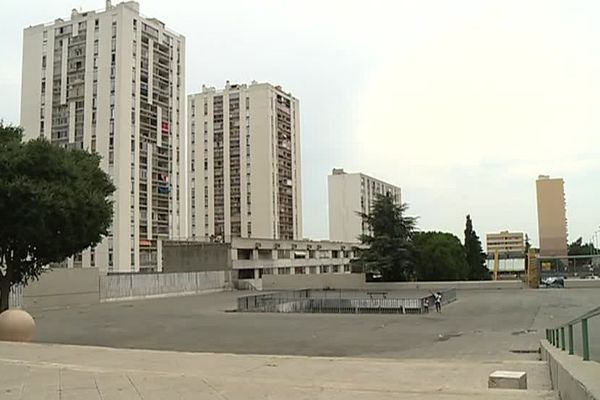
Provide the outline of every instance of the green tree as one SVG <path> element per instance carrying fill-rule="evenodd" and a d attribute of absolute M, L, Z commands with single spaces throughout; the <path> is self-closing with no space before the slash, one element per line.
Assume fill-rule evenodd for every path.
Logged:
<path fill-rule="evenodd" d="M 464 250 L 459 238 L 450 233 L 440 232 L 418 232 L 413 236 L 413 241 L 415 252 L 416 276 L 419 281 L 425 281 L 464 280 L 468 278 L 469 272 L 469 266 L 467 263 Z"/>
<path fill-rule="evenodd" d="M 359 260 L 366 272 L 380 272 L 384 281 L 408 281 L 414 276 L 413 248 L 411 240 L 416 228 L 416 218 L 403 215 L 409 207 L 405 204 L 397 204 L 391 194 L 377 195 L 369 213 L 358 213 L 369 228 L 370 233 L 361 235 L 360 239 L 363 244 L 367 245 L 367 249 L 360 251 Z"/>
<path fill-rule="evenodd" d="M 469 214 L 466 217 L 466 227 L 464 232 L 465 236 L 464 243 L 464 249 L 467 262 L 469 266 L 469 271 L 468 278 L 471 280 L 481 280 L 490 279 L 490 273 L 485 264 L 486 257 L 482 250 L 481 242 L 476 232 L 473 228 L 472 221 Z"/>
<path fill-rule="evenodd" d="M 17 284 L 25 285 L 32 280 L 38 279 L 45 265 L 61 261 L 91 246 L 96 245 L 107 232 L 112 218 L 112 202 L 108 199 L 115 189 L 108 175 L 99 168 L 100 157 L 81 150 L 69 150 L 58 147 L 41 138 L 22 143 L 22 129 L 0 123 L 0 241 L 0 312 L 7 310 L 10 287 Z"/>
<path fill-rule="evenodd" d="M 531 248 L 531 246 L 529 238 L 527 234 L 525 234 L 525 246 L 524 253 L 525 267 L 527 271 L 529 267 L 529 252 Z"/>
<path fill-rule="evenodd" d="M 583 238 L 579 237 L 578 239 L 568 245 L 568 256 L 582 256 L 594 254 L 596 253 L 596 249 L 593 243 L 583 243 Z M 592 264 L 592 257 L 588 258 L 574 259 L 573 261 L 576 266 L 584 265 L 588 264 Z"/>

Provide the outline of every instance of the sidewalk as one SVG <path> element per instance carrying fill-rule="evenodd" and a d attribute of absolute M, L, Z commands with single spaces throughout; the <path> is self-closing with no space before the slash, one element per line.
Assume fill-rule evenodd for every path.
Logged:
<path fill-rule="evenodd" d="M 0 400 L 51 400 L 90 399 L 108 400 L 235 399 L 388 399 L 457 399 L 470 398 L 493 399 L 557 399 L 555 393 L 551 391 L 546 363 L 535 361 L 486 362 L 418 360 L 393 360 L 311 357 L 265 356 L 113 349 L 97 347 L 0 342 Z M 487 390 L 487 378 L 489 373 L 497 369 L 515 369 L 527 371 L 530 390 L 524 391 Z"/>

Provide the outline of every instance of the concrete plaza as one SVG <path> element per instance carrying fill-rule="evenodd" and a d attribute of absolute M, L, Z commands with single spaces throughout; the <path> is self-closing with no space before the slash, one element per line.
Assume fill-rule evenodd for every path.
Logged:
<path fill-rule="evenodd" d="M 285 314 L 226 312 L 235 308 L 237 298 L 245 292 L 227 292 L 196 296 L 109 303 L 33 312 L 38 328 L 34 341 L 41 342 L 143 349 L 246 354 L 371 357 L 380 358 L 442 358 L 479 360 L 536 359 L 538 355 L 510 352 L 536 350 L 546 328 L 575 317 L 600 303 L 600 290 L 594 289 L 564 290 L 560 289 L 524 290 L 458 291 L 458 301 L 445 307 L 441 314 L 411 315 Z M 600 354 L 599 349 L 592 349 L 592 354 Z"/>
<path fill-rule="evenodd" d="M 393 399 L 557 399 L 551 387 L 547 365 L 536 352 L 544 329 L 577 316 L 600 302 L 598 289 L 558 290 L 498 290 L 460 291 L 456 302 L 444 308 L 442 314 L 414 315 L 275 314 L 226 312 L 233 309 L 239 292 L 228 292 L 197 296 L 112 303 L 37 311 L 33 313 L 38 325 L 37 343 L 27 344 L 0 342 L 0 399 L 46 399 L 51 400 L 86 399 L 110 400 L 203 399 Z M 520 370 L 528 373 L 528 389 L 524 391 L 487 389 L 487 377 L 494 370 Z M 597 346 L 592 348 L 592 355 L 600 353 Z"/>

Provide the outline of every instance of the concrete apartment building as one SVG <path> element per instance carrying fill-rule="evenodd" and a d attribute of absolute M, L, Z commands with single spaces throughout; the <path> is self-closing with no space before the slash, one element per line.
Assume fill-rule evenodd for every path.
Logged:
<path fill-rule="evenodd" d="M 499 273 L 519 273 L 525 271 L 525 247 L 524 232 L 519 232 L 502 231 L 498 233 L 490 233 L 486 235 L 486 242 L 487 256 L 486 265 L 490 271 L 494 271 L 496 251 L 498 252 L 499 263 L 498 267 Z"/>
<path fill-rule="evenodd" d="M 188 131 L 189 217 L 190 237 L 228 242 L 235 237 L 290 240 L 302 238 L 301 168 L 299 103 L 297 99 L 277 86 L 266 83 L 234 84 L 227 83 L 223 90 L 203 87 L 202 93 L 188 95 Z"/>
<path fill-rule="evenodd" d="M 168 272 L 179 272 L 229 270 L 233 273 L 232 280 L 254 280 L 256 284 L 260 285 L 259 280 L 265 275 L 330 274 L 351 272 L 350 262 L 357 257 L 358 246 L 354 243 L 346 243 L 325 241 L 259 239 L 234 237 L 230 241 L 223 243 L 188 241 L 164 241 L 164 260 L 163 271 Z"/>
<path fill-rule="evenodd" d="M 538 221 L 538 227 L 540 247 L 540 257 L 564 256 L 568 256 L 566 209 L 564 187 L 564 181 L 560 178 L 551 178 L 546 175 L 540 175 L 536 181 Z"/>
<path fill-rule="evenodd" d="M 486 247 L 488 254 L 493 254 L 497 251 L 501 254 L 524 254 L 525 250 L 524 232 L 516 232 L 502 231 L 499 233 L 488 233 L 486 236 Z"/>
<path fill-rule="evenodd" d="M 186 197 L 185 156 L 185 37 L 168 30 L 160 20 L 140 15 L 138 2 L 128 1 L 113 5 L 108 0 L 104 10 L 81 12 L 73 9 L 70 19 L 57 18 L 54 22 L 28 27 L 24 31 L 22 81 L 21 122 L 27 138 L 44 137 L 59 146 L 96 152 L 102 157 L 101 166 L 111 177 L 117 189 L 114 195 L 114 217 L 110 234 L 101 244 L 68 260 L 68 267 L 98 267 L 102 270 L 118 272 L 146 270 L 156 270 L 158 265 L 158 240 L 187 235 Z"/>
<path fill-rule="evenodd" d="M 375 199 L 376 195 L 390 193 L 399 205 L 401 201 L 401 192 L 400 188 L 361 173 L 347 173 L 342 169 L 333 169 L 332 174 L 328 176 L 329 218 L 329 239 L 334 241 L 351 242 L 359 242 L 359 235 L 367 232 L 368 228 L 363 222 L 358 212 L 368 213 Z"/>

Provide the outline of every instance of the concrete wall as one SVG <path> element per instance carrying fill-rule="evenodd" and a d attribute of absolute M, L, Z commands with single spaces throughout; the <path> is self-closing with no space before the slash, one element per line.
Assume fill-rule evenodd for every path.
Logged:
<path fill-rule="evenodd" d="M 11 289 L 9 296 L 9 308 L 15 309 L 19 309 L 22 307 L 23 297 L 23 287 L 19 285 L 20 286 L 13 286 Z"/>
<path fill-rule="evenodd" d="M 600 288 L 600 280 L 583 279 L 579 279 L 569 278 L 564 281 L 564 287 L 567 288 L 573 289 L 574 288 Z"/>
<path fill-rule="evenodd" d="M 357 289 L 365 287 L 365 274 L 315 274 L 313 275 L 263 275 L 262 280 L 262 286 L 263 290 L 294 289 L 304 289 L 308 288 L 315 289 L 333 288 L 340 289 Z"/>
<path fill-rule="evenodd" d="M 429 290 L 454 288 L 458 290 L 488 290 L 511 289 L 522 289 L 524 286 L 523 282 L 519 280 L 502 280 L 500 281 L 454 281 L 432 282 L 392 282 L 388 283 L 384 282 L 373 282 L 367 284 L 370 289 L 394 290 L 411 289 L 416 289 Z"/>
<path fill-rule="evenodd" d="M 97 268 L 83 268 L 71 269 L 63 268 L 46 272 L 41 276 L 39 281 L 34 282 L 24 288 L 21 303 L 21 307 L 26 310 L 45 308 L 63 307 L 87 304 L 96 304 L 102 301 L 106 301 L 196 294 L 223 290 L 230 287 L 231 277 L 229 271 L 220 271 L 169 273 L 100 275 Z M 19 307 L 14 302 L 13 307 Z"/>
<path fill-rule="evenodd" d="M 568 352 L 562 351 L 554 347 L 546 340 L 542 340 L 541 345 L 541 353 L 542 359 L 548 362 L 553 388 L 558 392 L 561 399 L 570 400 L 593 400 L 600 399 L 600 364 L 592 361 L 583 362 L 581 357 L 574 355 L 568 355 Z"/>
<path fill-rule="evenodd" d="M 460 281 L 438 282 L 374 282 L 366 283 L 364 274 L 315 274 L 313 275 L 263 275 L 263 290 L 294 289 L 320 289 L 328 287 L 335 289 L 358 289 L 381 290 L 396 290 L 415 289 L 430 290 L 455 288 L 459 290 L 475 290 L 520 289 L 524 287 L 522 282 L 518 280 L 494 281 Z"/>
<path fill-rule="evenodd" d="M 230 277 L 228 271 L 210 271 L 204 272 L 165 273 L 145 274 L 124 274 L 100 276 L 100 301 L 109 301 L 131 299 L 137 299 L 197 294 L 223 290 L 229 287 Z"/>
<path fill-rule="evenodd" d="M 162 255 L 162 267 L 164 273 L 205 271 L 222 271 L 231 269 L 231 253 L 229 249 L 229 245 L 224 243 L 181 242 L 163 242 Z"/>
<path fill-rule="evenodd" d="M 42 274 L 39 280 L 31 283 L 23 289 L 23 302 L 22 307 L 27 310 L 42 308 L 62 307 L 65 306 L 98 303 L 100 298 L 99 293 L 99 270 L 96 268 L 87 268 L 65 269 L 53 269 Z"/>

